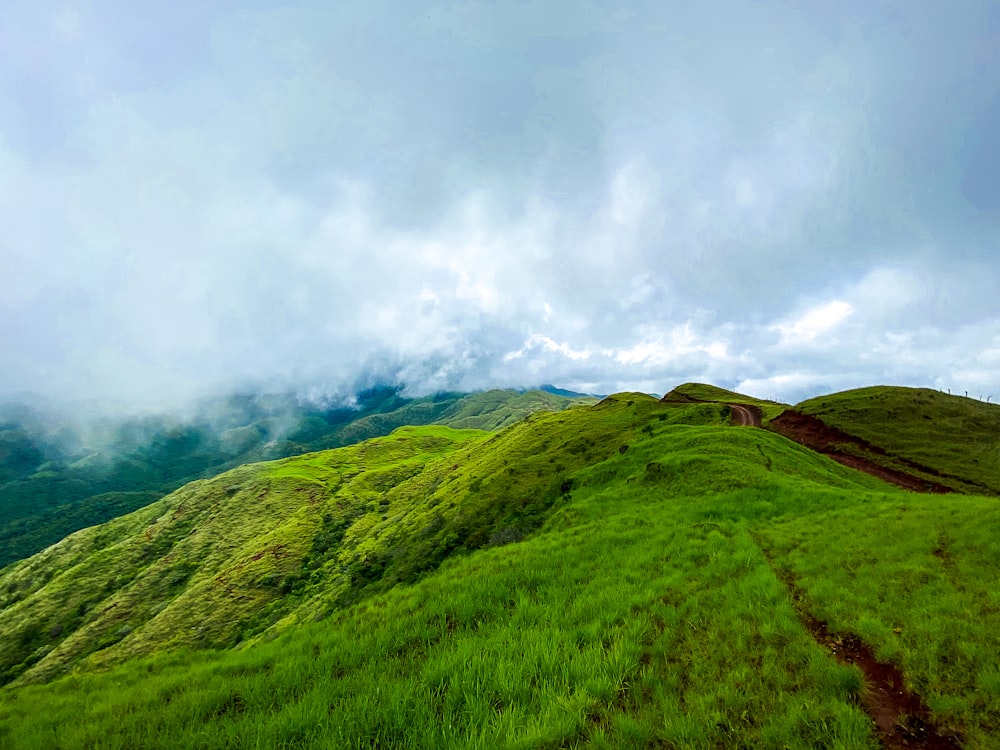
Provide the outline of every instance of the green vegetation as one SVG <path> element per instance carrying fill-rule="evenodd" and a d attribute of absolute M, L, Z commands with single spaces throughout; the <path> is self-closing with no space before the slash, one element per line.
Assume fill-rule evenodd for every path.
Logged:
<path fill-rule="evenodd" d="M 569 398 L 535 389 L 523 393 L 510 390 L 491 390 L 470 395 L 456 402 L 439 417 L 435 422 L 458 428 L 466 428 L 495 431 L 508 426 L 520 420 L 529 414 L 542 411 L 560 411 L 574 405 L 594 403 L 595 399 L 587 398 Z"/>
<path fill-rule="evenodd" d="M 868 442 L 887 453 L 866 452 L 865 458 L 965 492 L 1000 494 L 1000 406 L 926 389 L 881 386 L 852 390 L 808 400 L 794 407 L 799 411 L 819 418 L 825 423 Z"/>
<path fill-rule="evenodd" d="M 678 403 L 707 402 L 750 405 L 760 408 L 765 422 L 777 416 L 786 409 L 788 405 L 752 397 L 711 385 L 698 383 L 685 383 L 674 388 L 663 397 L 662 401 L 666 403 Z"/>
<path fill-rule="evenodd" d="M 662 402 L 641 394 L 620 394 L 592 405 L 531 416 L 495 434 L 437 426 L 409 427 L 361 444 L 242 468 L 180 490 L 140 511 L 82 532 L 1 572 L 0 655 L 10 684 L 0 690 L 0 746 L 15 748 L 492 747 L 877 748 L 880 744 L 858 702 L 865 685 L 858 669 L 840 665 L 801 623 L 803 611 L 825 620 L 833 632 L 857 634 L 906 672 L 908 685 L 926 700 L 939 724 L 970 748 L 991 748 L 1000 732 L 1000 598 L 992 584 L 1000 573 L 1000 516 L 996 497 L 920 495 L 897 490 L 765 430 L 730 427 L 724 403 Z"/>
<path fill-rule="evenodd" d="M 361 393 L 354 407 L 314 408 L 286 396 L 234 396 L 202 405 L 199 416 L 187 422 L 152 416 L 99 427 L 106 434 L 100 448 L 85 448 L 78 437 L 44 429 L 44 419 L 22 409 L 0 421 L 0 567 L 33 554 L 76 530 L 131 512 L 183 485 L 247 463 L 295 455 L 347 445 L 386 434 L 403 425 L 448 424 L 462 428 L 498 430 L 537 410 L 560 410 L 582 401 L 538 391 L 497 390 L 471 394 L 449 393 L 414 399 L 404 398 L 393 388 L 376 388 Z"/>
<path fill-rule="evenodd" d="M 542 522 L 550 506 L 569 491 L 569 474 L 618 449 L 637 417 L 633 406 L 626 410 L 566 411 L 552 421 L 529 418 L 499 435 L 437 426 L 400 428 L 390 436 L 331 451 L 231 470 L 210 481 L 194 483 L 131 516 L 78 533 L 0 574 L 0 630 L 11 635 L 0 647 L 0 674 L 6 679 L 46 679 L 90 657 L 105 663 L 154 651 L 164 645 L 231 646 L 267 628 L 318 617 L 358 598 L 362 592 L 414 579 L 452 554 L 523 538 Z M 657 402 L 644 396 L 645 409 Z"/>
<path fill-rule="evenodd" d="M 872 646 L 880 659 L 898 664 L 945 728 L 968 735 L 968 747 L 993 747 L 1000 732 L 1000 597 L 995 584 L 1000 572 L 1000 501 L 996 498 L 921 495 L 899 492 L 820 512 L 785 517 L 759 530 L 758 537 L 770 557 L 786 572 L 793 576 L 807 596 L 803 606 L 839 631 L 856 633 Z"/>
<path fill-rule="evenodd" d="M 135 492 L 112 492 L 95 495 L 80 500 L 38 510 L 31 516 L 18 518 L 9 522 L 0 529 L 0 548 L 5 551 L 0 557 L 0 564 L 20 559 L 57 541 L 79 529 L 111 520 L 116 517 L 130 513 L 151 503 L 162 497 L 162 493 L 155 491 L 139 491 Z"/>

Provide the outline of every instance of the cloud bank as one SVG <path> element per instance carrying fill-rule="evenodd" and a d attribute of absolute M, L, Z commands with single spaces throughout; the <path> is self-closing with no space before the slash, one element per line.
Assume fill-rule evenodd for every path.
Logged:
<path fill-rule="evenodd" d="M 300 389 L 333 395 L 380 381 L 400 382 L 414 392 L 549 383 L 595 392 L 636 389 L 660 393 L 685 380 L 701 380 L 790 401 L 824 391 L 887 382 L 1000 395 L 1000 140 L 1000 14 L 993 3 L 624 3 L 244 3 L 141 5 L 98 2 L 12 3 L 0 11 L 0 295 L 0 393 L 165 403 L 235 388 Z"/>

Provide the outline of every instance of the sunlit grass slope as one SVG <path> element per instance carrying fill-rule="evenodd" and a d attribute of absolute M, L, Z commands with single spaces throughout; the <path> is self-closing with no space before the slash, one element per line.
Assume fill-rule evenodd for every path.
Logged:
<path fill-rule="evenodd" d="M 496 389 L 467 395 L 440 415 L 436 423 L 459 428 L 468 428 L 486 430 L 499 430 L 518 421 L 528 414 L 543 411 L 560 411 L 570 406 L 595 403 L 596 399 L 587 397 L 571 398 L 539 390 L 531 390 L 524 392 Z"/>
<path fill-rule="evenodd" d="M 634 405 L 625 410 L 571 411 L 552 419 L 527 419 L 499 435 L 437 426 L 400 428 L 390 436 L 339 449 L 235 469 L 211 480 L 192 483 L 147 508 L 106 525 L 80 531 L 39 554 L 3 570 L 0 581 L 0 669 L 3 681 L 47 679 L 86 659 L 104 664 L 170 646 L 230 646 L 271 627 L 320 615 L 352 601 L 367 588 L 412 580 L 455 552 L 517 540 L 540 525 L 551 505 L 569 491 L 569 473 L 606 456 L 640 423 Z M 656 401 L 643 397 L 646 410 Z"/>
<path fill-rule="evenodd" d="M 241 517 L 285 518 L 241 546 L 222 535 L 200 553 L 237 572 L 215 587 L 211 607 L 230 607 L 256 589 L 241 567 L 287 559 L 271 553 L 277 530 L 328 514 L 341 522 L 317 523 L 309 551 L 280 572 L 277 595 L 244 624 L 247 637 L 236 649 L 192 650 L 199 642 L 160 640 L 154 651 L 100 671 L 92 667 L 112 661 L 98 652 L 67 678 L 0 690 L 0 746 L 15 748 L 95 748 L 456 747 L 877 748 L 869 719 L 858 708 L 861 674 L 836 662 L 802 625 L 783 580 L 796 580 L 801 603 L 837 630 L 862 633 L 885 658 L 897 661 L 940 721 L 970 748 L 990 748 L 1000 729 L 1000 609 L 993 583 L 1000 574 L 1000 526 L 996 498 L 924 496 L 897 491 L 764 430 L 728 427 L 724 405 L 663 404 L 641 394 L 621 394 L 590 407 L 532 417 L 497 435 L 419 428 L 353 448 L 252 467 L 178 493 L 158 516 L 144 511 L 67 540 L 79 556 L 50 579 L 55 584 L 99 549 L 114 549 L 125 525 L 140 536 L 203 492 L 217 493 L 208 505 L 223 514 L 226 492 L 267 485 L 270 495 L 303 495 L 300 503 L 247 495 Z M 164 610 L 198 593 L 195 573 Z M 96 590 L 108 579 L 96 577 L 78 586 Z M 140 625 L 110 651 L 146 630 Z"/>
<path fill-rule="evenodd" d="M 128 419 L 108 430 L 107 445 L 90 453 L 78 447 L 67 456 L 61 448 L 0 415 L 0 567 L 44 549 L 70 533 L 138 509 L 193 480 L 208 478 L 240 465 L 348 445 L 387 434 L 401 426 L 443 424 L 461 428 L 498 430 L 538 410 L 558 411 L 593 399 L 568 398 L 541 391 L 494 390 L 469 394 L 445 393 L 418 398 L 403 397 L 398 389 L 382 387 L 362 392 L 353 407 L 322 408 L 301 403 L 295 396 L 236 396 L 207 402 L 201 415 L 186 423 L 166 416 Z"/>
<path fill-rule="evenodd" d="M 924 473 L 912 465 L 900 466 L 909 473 L 933 480 L 961 491 L 1000 494 L 1000 406 L 942 393 L 931 389 L 878 386 L 847 391 L 804 401 L 795 408 L 845 432 L 863 439 L 885 450 L 891 456 L 880 460 L 888 465 L 894 465 L 890 457 L 898 457 L 932 470 Z"/>
<path fill-rule="evenodd" d="M 289 436 L 285 455 L 292 453 L 310 452 L 348 445 L 388 434 L 398 427 L 433 424 L 439 424 L 464 429 L 496 430 L 509 425 L 536 411 L 560 411 L 578 403 L 585 403 L 593 399 L 576 399 L 555 395 L 539 390 L 518 391 L 509 389 L 494 389 L 468 394 L 450 393 L 410 400 L 399 398 L 404 404 L 398 407 L 391 401 L 384 411 L 362 416 L 334 429 L 314 416 L 310 424 L 302 423 Z"/>

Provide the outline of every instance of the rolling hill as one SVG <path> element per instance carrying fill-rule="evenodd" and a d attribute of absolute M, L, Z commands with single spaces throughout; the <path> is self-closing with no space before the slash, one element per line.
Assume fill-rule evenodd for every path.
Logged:
<path fill-rule="evenodd" d="M 808 400 L 796 406 L 796 411 L 816 418 L 873 446 L 868 452 L 872 459 L 884 456 L 883 461 L 959 491 L 1000 494 L 1000 407 L 969 398 L 949 395 L 930 389 L 879 386 L 848 391 Z"/>
<path fill-rule="evenodd" d="M 1000 729 L 1000 518 L 995 495 L 911 493 L 843 465 L 772 430 L 730 426 L 730 403 L 754 403 L 738 394 L 684 386 L 662 402 L 642 394 L 621 394 L 559 412 L 538 412 L 497 432 L 415 425 L 354 445 L 241 467 L 184 487 L 136 512 L 73 534 L 56 545 L 0 571 L 0 664 L 7 686 L 0 690 L 0 745 L 13 748 L 84 747 L 588 747 L 763 748 L 992 747 Z M 909 446 L 850 394 L 868 443 L 903 457 Z M 949 448 L 922 457 L 971 486 L 985 480 Z M 911 702 L 877 703 L 886 692 L 871 664 L 897 670 Z M 924 442 L 979 440 L 924 419 Z"/>
<path fill-rule="evenodd" d="M 751 397 L 712 385 L 696 383 L 686 383 L 676 387 L 661 398 L 662 403 L 714 403 L 747 405 L 759 410 L 761 415 L 765 420 L 769 420 L 786 410 L 789 406 L 777 402 Z"/>
<path fill-rule="evenodd" d="M 46 426 L 57 419 L 20 407 L 0 415 L 0 567 L 35 553 L 76 530 L 131 512 L 183 485 L 244 464 L 342 446 L 386 434 L 403 425 L 443 424 L 479 429 L 495 430 L 538 410 L 560 410 L 582 400 L 539 391 L 494 390 L 469 394 L 447 393 L 421 398 L 404 398 L 396 388 L 373 388 L 358 394 L 354 405 L 319 408 L 288 395 L 235 395 L 202 403 L 189 418 L 157 416 L 85 423 L 75 430 Z"/>

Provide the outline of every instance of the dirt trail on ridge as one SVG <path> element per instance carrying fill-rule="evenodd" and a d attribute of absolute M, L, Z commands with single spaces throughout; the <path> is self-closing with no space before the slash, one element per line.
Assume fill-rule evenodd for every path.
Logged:
<path fill-rule="evenodd" d="M 940 472 L 897 456 L 892 456 L 883 449 L 829 425 L 817 418 L 792 409 L 787 409 L 779 416 L 769 422 L 766 428 L 810 449 L 823 454 L 847 466 L 912 491 L 943 494 L 955 492 L 955 488 L 894 468 L 890 468 L 863 456 L 868 455 L 882 456 L 922 473 L 945 478 Z M 759 406 L 718 401 L 705 401 L 683 394 L 669 394 L 660 401 L 675 403 L 724 403 L 730 410 L 730 424 L 738 426 L 763 427 L 762 419 L 763 413 Z"/>
<path fill-rule="evenodd" d="M 842 464 L 869 474 L 885 481 L 912 491 L 938 493 L 951 493 L 954 489 L 939 483 L 913 475 L 899 469 L 886 467 L 859 454 L 867 454 L 894 458 L 895 462 L 910 466 L 915 470 L 934 475 L 939 473 L 928 467 L 923 467 L 898 457 L 892 457 L 883 449 L 829 425 L 817 418 L 789 408 L 769 423 L 769 429 L 806 447 L 828 456 Z"/>
<path fill-rule="evenodd" d="M 731 423 L 735 425 L 745 426 L 762 427 L 762 412 L 759 407 L 739 404 L 727 404 L 731 411 Z"/>
<path fill-rule="evenodd" d="M 801 622 L 816 642 L 827 650 L 840 663 L 857 667 L 863 673 L 864 685 L 857 697 L 860 707 L 869 716 L 881 745 L 888 750 L 962 750 L 960 741 L 936 725 L 929 709 L 920 696 L 907 690 L 904 673 L 895 664 L 878 660 L 871 646 L 852 633 L 837 634 L 830 631 L 827 625 L 803 608 L 803 594 L 791 572 L 775 565 L 765 547 L 760 547 L 780 580 L 785 584 Z M 951 488 L 884 466 L 844 450 L 889 456 L 884 450 L 826 424 L 817 418 L 789 409 L 768 424 L 768 429 L 848 466 L 911 490 L 926 492 L 952 492 Z M 731 425 L 762 427 L 762 412 L 759 407 L 739 404 L 727 404 L 731 411 Z M 897 458 L 901 462 L 922 471 L 935 474 L 931 469 Z"/>
<path fill-rule="evenodd" d="M 858 697 L 860 706 L 870 718 L 881 745 L 888 750 L 962 750 L 959 739 L 945 732 L 935 724 L 927 706 L 919 696 L 907 689 L 903 672 L 896 665 L 878 660 L 870 646 L 852 633 L 838 635 L 802 607 L 803 594 L 794 578 L 787 570 L 776 565 L 762 545 L 762 551 L 789 592 L 795 609 L 804 626 L 816 642 L 826 648 L 840 663 L 858 666 L 864 677 L 864 686 Z M 952 488 L 894 469 L 883 466 L 853 453 L 885 456 L 922 472 L 941 476 L 938 472 L 898 457 L 891 456 L 883 449 L 826 424 L 819 419 L 789 408 L 768 424 L 768 429 L 850 467 L 913 491 L 944 493 L 953 492 Z M 731 425 L 762 427 L 763 411 L 756 405 L 726 403 L 730 410 Z M 668 400 L 683 403 L 705 403 L 681 393 Z"/>

